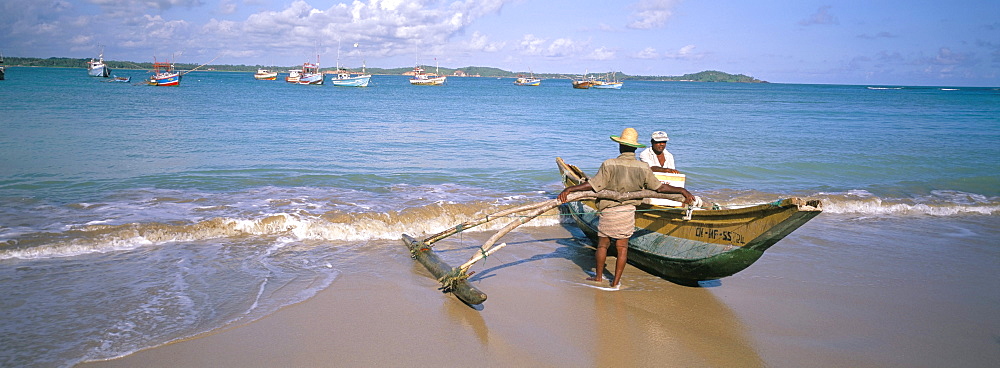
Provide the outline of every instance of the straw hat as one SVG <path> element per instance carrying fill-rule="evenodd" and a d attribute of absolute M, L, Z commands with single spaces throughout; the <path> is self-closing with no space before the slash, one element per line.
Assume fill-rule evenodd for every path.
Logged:
<path fill-rule="evenodd" d="M 610 136 L 611 140 L 619 143 L 620 144 L 638 148 L 644 148 L 647 146 L 637 142 L 638 135 L 637 131 L 633 128 L 625 128 L 620 136 L 614 135 Z"/>

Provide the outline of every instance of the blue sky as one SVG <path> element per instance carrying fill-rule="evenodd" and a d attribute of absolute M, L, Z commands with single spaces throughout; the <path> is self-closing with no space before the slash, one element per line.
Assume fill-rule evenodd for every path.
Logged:
<path fill-rule="evenodd" d="M 219 64 L 300 64 L 321 54 L 323 66 L 335 65 L 339 46 L 341 63 L 356 68 L 363 60 L 374 67 L 408 67 L 416 63 L 449 67 L 490 66 L 509 70 L 572 74 L 613 70 L 642 75 L 679 75 L 706 70 L 745 74 L 772 82 L 793 83 L 976 86 L 1000 86 L 1000 0 L 925 1 L 921 0 L 816 1 L 738 0 L 363 0 L 352 1 L 290 0 L 3 0 L 0 6 L 0 51 L 6 56 L 87 58 L 96 56 L 103 44 L 107 59 L 138 61 L 173 58 L 176 62 L 203 63 L 216 58 Z"/>

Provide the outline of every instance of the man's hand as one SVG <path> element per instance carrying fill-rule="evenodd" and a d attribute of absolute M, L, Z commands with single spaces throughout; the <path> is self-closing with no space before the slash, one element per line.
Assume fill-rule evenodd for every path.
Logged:
<path fill-rule="evenodd" d="M 557 198 L 559 199 L 560 203 L 566 203 L 568 199 L 569 192 L 567 189 L 569 188 L 565 189 L 559 194 Z"/>
<path fill-rule="evenodd" d="M 680 174 L 678 170 L 668 168 L 658 167 L 651 167 L 651 170 L 655 172 Z"/>
<path fill-rule="evenodd" d="M 568 196 L 570 193 L 578 191 L 593 190 L 593 188 L 589 181 L 577 185 L 565 188 L 557 197 L 561 203 L 566 203 L 568 200 Z"/>
<path fill-rule="evenodd" d="M 688 191 L 686 189 L 682 189 L 683 191 L 681 194 L 685 197 L 684 204 L 686 205 L 693 205 L 695 201 L 695 197 Z"/>

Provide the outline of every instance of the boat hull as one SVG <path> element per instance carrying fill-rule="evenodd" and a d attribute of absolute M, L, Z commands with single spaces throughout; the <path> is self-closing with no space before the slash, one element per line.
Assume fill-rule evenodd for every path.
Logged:
<path fill-rule="evenodd" d="M 413 85 L 443 85 L 446 80 L 446 76 L 438 76 L 440 77 L 417 78 L 412 78 L 408 81 Z"/>
<path fill-rule="evenodd" d="M 319 73 L 312 73 L 308 74 L 304 74 L 300 76 L 298 80 L 298 84 L 307 85 L 322 85 L 324 80 L 323 75 Z"/>
<path fill-rule="evenodd" d="M 573 88 L 578 89 L 590 89 L 593 84 L 592 82 L 588 81 L 573 81 Z"/>
<path fill-rule="evenodd" d="M 540 86 L 541 79 L 536 79 L 518 78 L 514 83 L 515 85 L 522 86 Z"/>
<path fill-rule="evenodd" d="M 93 66 L 88 69 L 88 75 L 92 77 L 103 77 L 105 78 L 110 77 L 110 73 L 111 73 L 110 69 L 103 65 Z"/>
<path fill-rule="evenodd" d="M 738 208 L 693 211 L 690 220 L 685 219 L 685 209 L 644 204 L 637 206 L 635 234 L 630 238 L 628 259 L 629 263 L 652 274 L 681 283 L 694 283 L 698 281 L 719 279 L 742 271 L 759 259 L 768 248 L 822 212 L 820 201 L 790 198 L 770 203 Z M 571 215 L 581 230 L 596 243 L 598 218 L 596 204 L 593 200 L 565 203 L 562 210 Z M 579 169 L 558 160 L 566 186 L 575 185 L 585 177 Z"/>
<path fill-rule="evenodd" d="M 179 86 L 180 78 L 179 73 L 170 73 L 168 74 L 158 74 L 152 77 L 149 82 L 150 85 L 159 86 Z"/>
<path fill-rule="evenodd" d="M 595 84 L 591 87 L 593 88 L 598 89 L 621 89 L 623 85 L 623 83 L 617 82 L 604 82 L 606 83 L 599 84 Z"/>
<path fill-rule="evenodd" d="M 256 74 L 255 73 L 254 78 L 258 80 L 276 80 L 277 78 L 277 73 L 272 73 L 270 74 Z"/>
<path fill-rule="evenodd" d="M 335 86 L 342 87 L 367 87 L 371 79 L 371 75 L 362 75 L 364 76 L 342 78 L 344 77 L 336 77 L 336 76 L 331 79 L 331 83 Z"/>

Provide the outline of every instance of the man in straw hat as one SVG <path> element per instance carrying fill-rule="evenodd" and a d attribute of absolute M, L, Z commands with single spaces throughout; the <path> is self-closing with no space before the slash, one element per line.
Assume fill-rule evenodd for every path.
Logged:
<path fill-rule="evenodd" d="M 661 183 L 647 164 L 636 159 L 635 150 L 646 146 L 637 142 L 638 134 L 634 128 L 625 128 L 620 136 L 610 136 L 611 139 L 619 144 L 619 156 L 603 162 L 598 171 L 588 182 L 566 188 L 557 196 L 563 204 L 567 201 L 569 193 L 590 190 L 594 191 L 609 190 L 625 193 L 648 189 L 659 192 L 683 195 L 685 204 L 694 203 L 694 197 L 685 189 Z M 608 199 L 597 199 L 597 209 L 599 214 L 597 251 L 595 255 L 596 261 L 596 274 L 587 280 L 602 282 L 607 252 L 613 237 L 617 253 L 616 266 L 611 286 L 615 288 L 619 286 L 627 260 L 628 241 L 634 232 L 635 220 L 635 205 L 642 203 L 641 199 L 629 200 L 621 202 Z"/>

